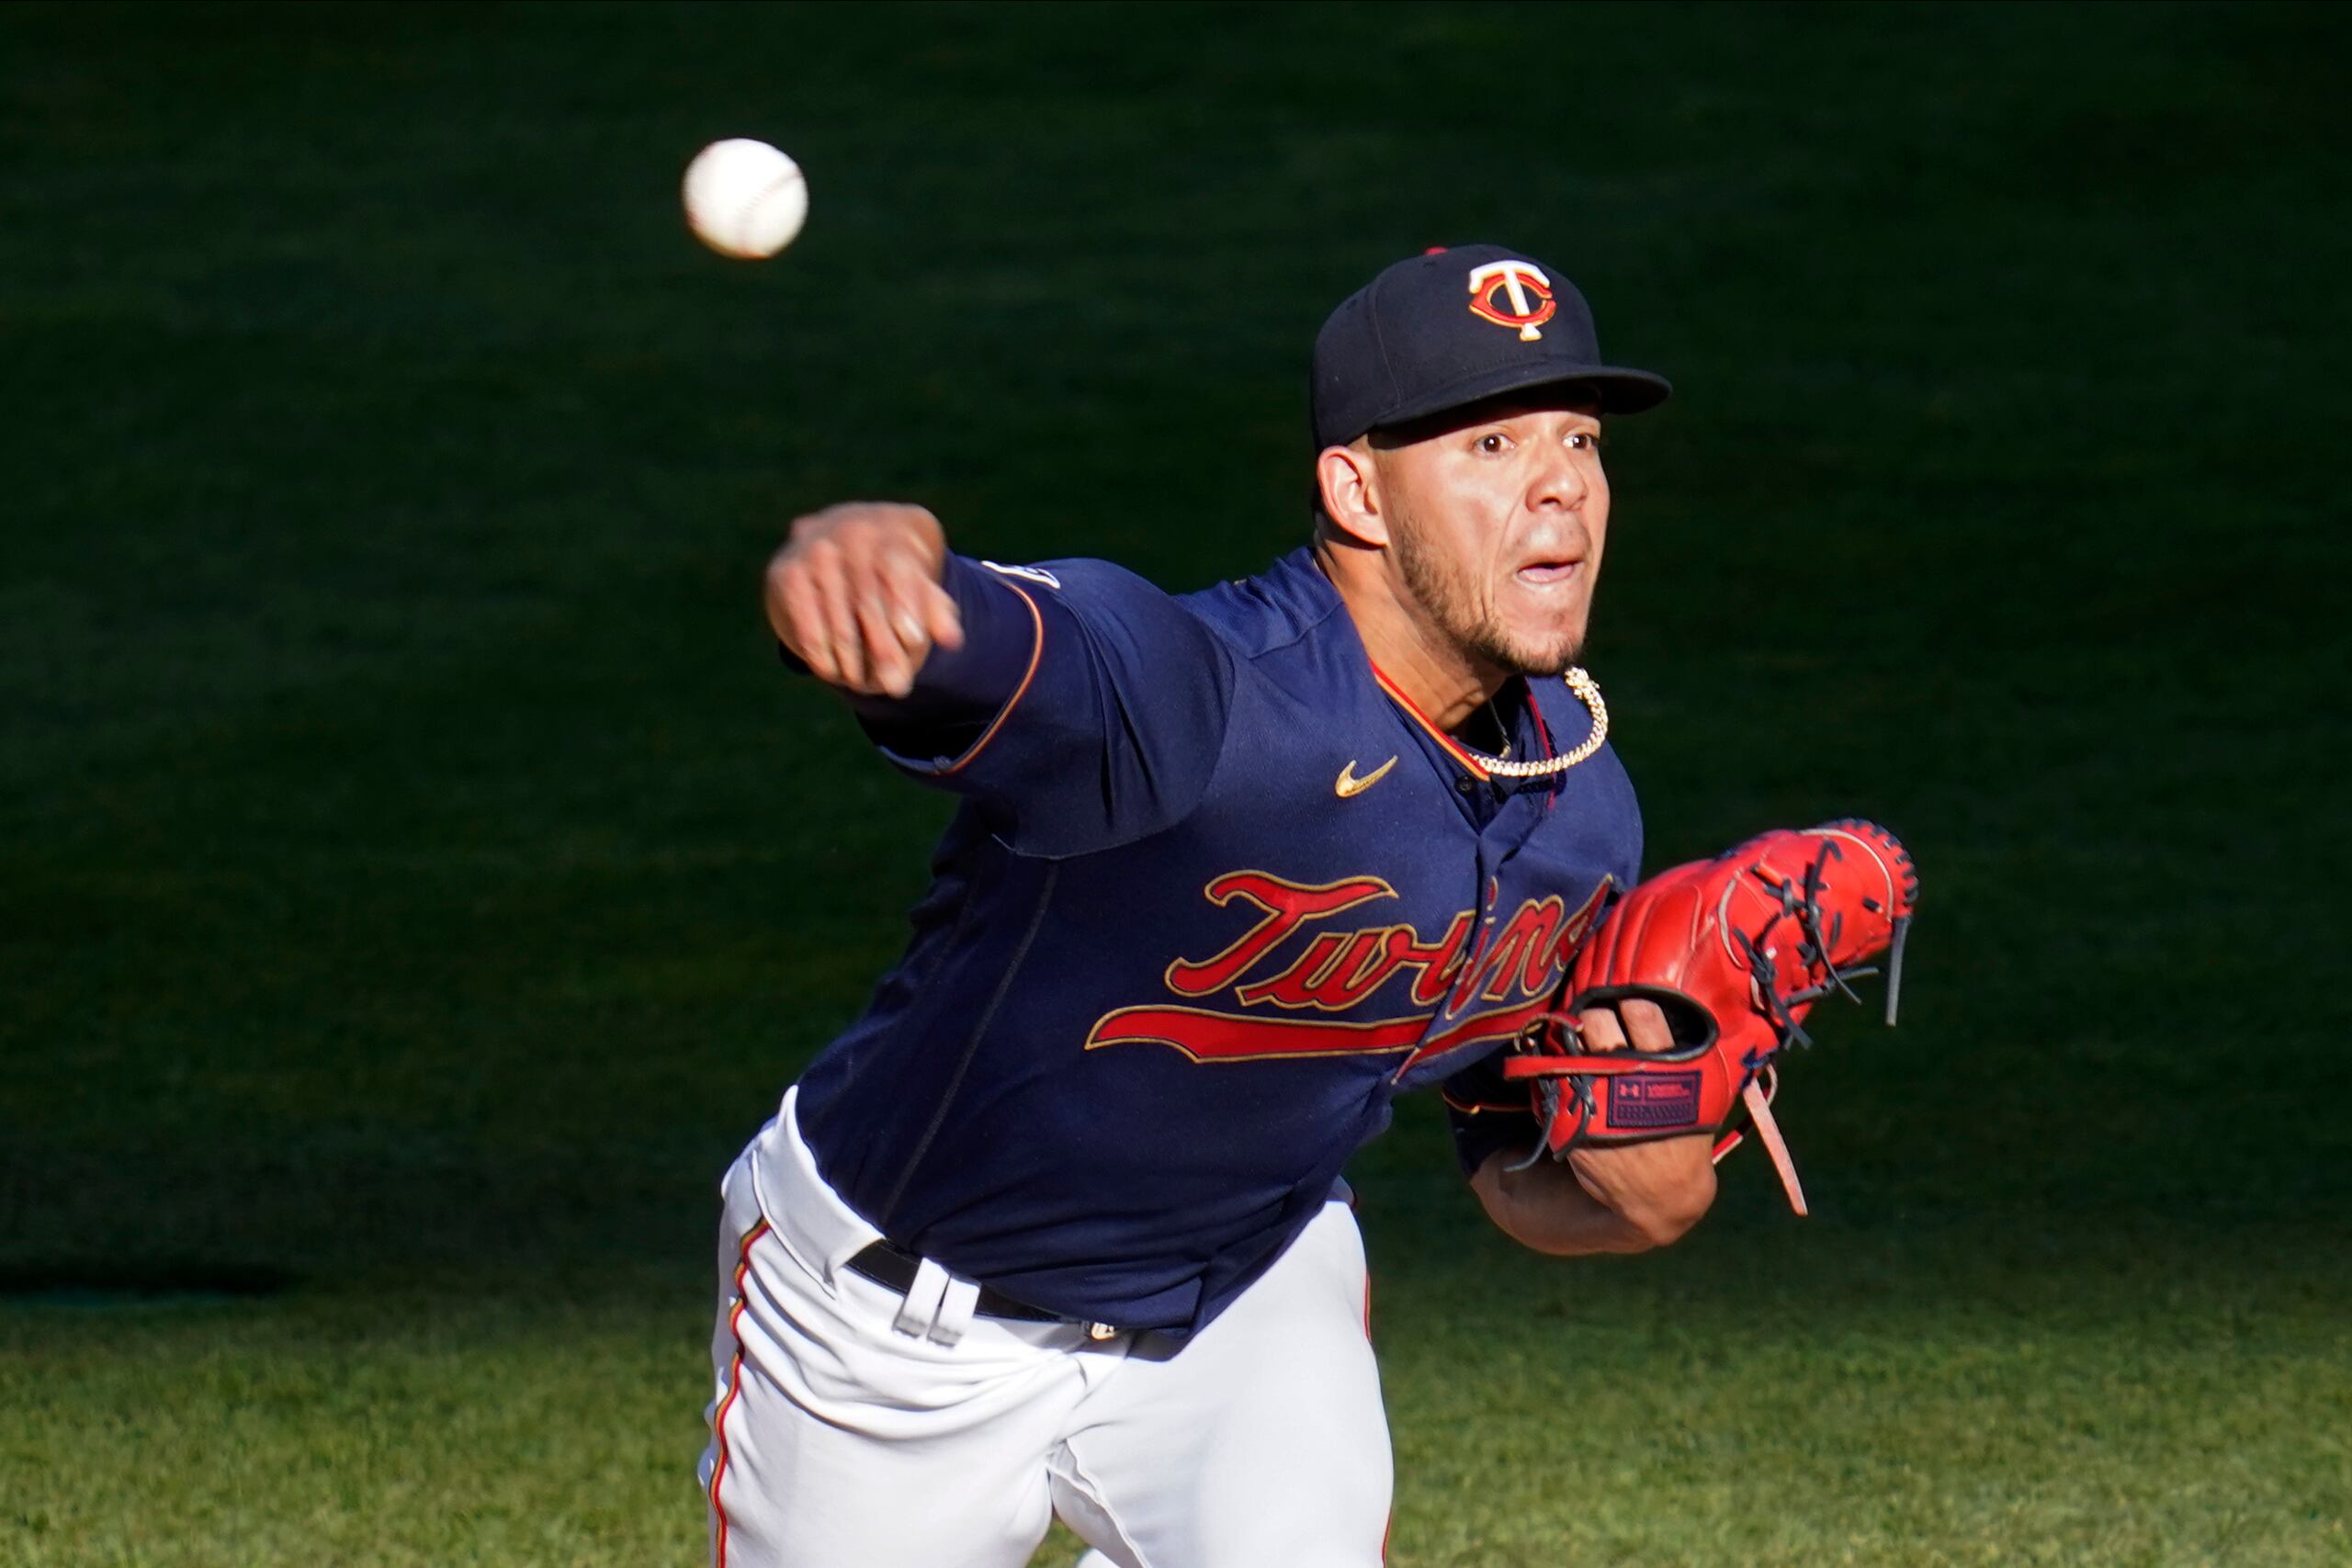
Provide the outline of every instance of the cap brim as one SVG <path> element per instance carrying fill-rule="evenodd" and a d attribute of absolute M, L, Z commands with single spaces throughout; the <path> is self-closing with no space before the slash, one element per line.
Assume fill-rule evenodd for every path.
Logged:
<path fill-rule="evenodd" d="M 1658 406 L 1671 395 L 1671 385 L 1666 378 L 1646 371 L 1611 366 L 1565 367 L 1557 363 L 1496 367 L 1474 377 L 1427 392 L 1382 414 L 1370 428 L 1378 429 L 1414 422 L 1507 393 L 1566 385 L 1589 386 L 1599 396 L 1602 412 L 1614 415 L 1638 413 Z"/>

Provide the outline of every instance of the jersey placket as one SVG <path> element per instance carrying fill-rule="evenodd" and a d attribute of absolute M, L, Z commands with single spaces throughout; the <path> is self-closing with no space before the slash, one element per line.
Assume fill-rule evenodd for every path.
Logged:
<path fill-rule="evenodd" d="M 1469 951 L 1460 973 L 1476 976 L 1498 937 L 1497 925 L 1505 904 L 1503 869 L 1541 824 L 1556 780 L 1496 779 L 1384 679 L 1393 713 L 1441 779 L 1447 782 L 1470 836 L 1473 886 Z M 1396 1081 L 1422 1071 L 1432 1057 L 1423 1055 L 1450 1031 L 1481 1014 L 1485 985 L 1477 984 L 1460 996 L 1451 987 L 1433 1012 L 1418 1043 L 1395 1071 Z M 1537 716 L 1533 694 L 1521 687 L 1522 701 L 1513 705 L 1512 754 L 1541 757 L 1552 753 L 1551 739 Z M 1445 1049 L 1444 1055 L 1474 1047 L 1474 1041 Z"/>

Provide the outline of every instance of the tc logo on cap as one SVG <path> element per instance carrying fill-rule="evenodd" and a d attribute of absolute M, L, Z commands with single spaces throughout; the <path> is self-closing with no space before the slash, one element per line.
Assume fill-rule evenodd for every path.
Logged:
<path fill-rule="evenodd" d="M 1497 325 L 1518 328 L 1521 340 L 1532 342 L 1541 339 L 1540 324 L 1552 319 L 1555 307 L 1548 277 L 1532 263 L 1507 258 L 1473 268 L 1468 276 L 1471 313 Z M 1507 297 L 1508 310 L 1496 304 L 1498 292 Z"/>

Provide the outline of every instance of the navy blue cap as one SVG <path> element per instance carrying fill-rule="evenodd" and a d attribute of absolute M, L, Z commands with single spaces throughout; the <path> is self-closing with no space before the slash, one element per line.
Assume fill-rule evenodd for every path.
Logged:
<path fill-rule="evenodd" d="M 1570 382 L 1590 385 L 1606 413 L 1634 413 L 1654 407 L 1670 395 L 1670 383 L 1650 372 L 1608 365 L 1600 353 L 1589 307 L 1566 276 L 1518 253 L 1491 244 L 1433 251 L 1390 265 L 1331 312 L 1316 339 L 1310 379 L 1310 414 L 1317 449 L 1346 444 L 1374 429 L 1405 423 L 1506 392 Z"/>

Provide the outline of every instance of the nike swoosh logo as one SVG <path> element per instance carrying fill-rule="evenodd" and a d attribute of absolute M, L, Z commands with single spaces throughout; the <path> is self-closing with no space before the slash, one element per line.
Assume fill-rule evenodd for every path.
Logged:
<path fill-rule="evenodd" d="M 1343 768 L 1335 784 L 1336 794 L 1341 798 L 1350 798 L 1370 788 L 1387 773 L 1396 764 L 1397 758 L 1393 756 L 1366 776 L 1360 778 L 1354 776 L 1354 763 L 1352 760 Z"/>

